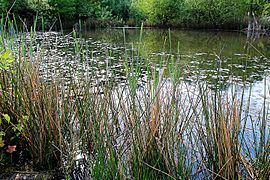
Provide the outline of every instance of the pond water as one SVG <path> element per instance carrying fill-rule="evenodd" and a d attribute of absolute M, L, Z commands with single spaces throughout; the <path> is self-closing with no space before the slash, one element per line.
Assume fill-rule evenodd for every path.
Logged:
<path fill-rule="evenodd" d="M 220 78 L 225 84 L 229 77 L 239 81 L 246 80 L 250 82 L 261 81 L 267 72 L 268 72 L 270 63 L 268 59 L 270 56 L 270 37 L 262 37 L 255 39 L 248 38 L 245 34 L 237 32 L 220 32 L 198 31 L 193 31 L 173 30 L 169 32 L 168 30 L 145 29 L 143 32 L 142 37 L 139 29 L 125 29 L 124 33 L 122 29 L 110 29 L 108 30 L 98 30 L 84 33 L 82 36 L 85 38 L 91 38 L 95 41 L 103 41 L 120 46 L 124 46 L 133 44 L 135 47 L 139 44 L 141 38 L 141 45 L 140 54 L 146 59 L 150 59 L 154 63 L 160 63 L 161 59 L 166 60 L 165 55 L 172 54 L 179 54 L 181 63 L 183 63 L 188 69 L 190 73 L 190 76 L 194 75 L 198 78 L 208 81 L 209 83 L 214 82 L 217 77 L 219 67 Z"/>
<path fill-rule="evenodd" d="M 132 53 L 132 57 L 128 57 L 135 59 L 139 54 L 141 63 L 147 65 L 162 66 L 167 62 L 171 62 L 171 55 L 173 55 L 183 67 L 182 74 L 186 80 L 202 80 L 214 85 L 218 82 L 225 87 L 231 81 L 256 83 L 263 80 L 264 77 L 268 76 L 269 68 L 270 63 L 268 59 L 270 56 L 270 37 L 262 37 L 255 39 L 247 38 L 245 34 L 236 32 L 207 32 L 174 30 L 170 32 L 167 30 L 161 30 L 145 29 L 141 36 L 140 30 L 136 29 L 125 29 L 125 33 L 122 29 L 109 29 L 105 30 L 97 30 L 83 33 L 79 35 L 79 42 L 75 42 L 74 38 L 70 35 L 61 36 L 53 33 L 45 34 L 41 34 L 36 38 L 41 41 L 46 50 L 45 55 L 55 60 L 51 63 L 58 63 L 61 67 L 65 67 L 60 63 L 71 64 L 78 67 L 85 60 L 87 63 L 91 61 L 91 65 L 103 72 L 101 68 L 105 68 L 106 62 L 113 69 L 117 71 L 119 77 L 123 63 L 125 50 L 130 50 L 139 49 L 138 53 Z M 77 63 L 78 58 L 73 54 L 76 47 L 80 54 L 81 63 Z"/>
<path fill-rule="evenodd" d="M 159 69 L 173 62 L 180 64 L 181 72 L 181 79 L 191 84 L 194 82 L 205 82 L 210 87 L 215 88 L 217 87 L 225 92 L 229 92 L 233 89 L 234 92 L 242 93 L 243 85 L 246 84 L 245 91 L 244 101 L 248 101 L 249 94 L 251 91 L 251 97 L 250 108 L 253 115 L 257 115 L 261 112 L 264 100 L 269 104 L 270 98 L 270 78 L 269 74 L 270 70 L 270 38 L 265 36 L 254 38 L 248 38 L 244 33 L 234 32 L 171 30 L 144 29 L 142 33 L 139 29 L 105 29 L 85 32 L 79 34 L 67 33 L 64 35 L 57 33 L 38 33 L 36 38 L 39 45 L 45 51 L 37 52 L 37 56 L 45 57 L 41 64 L 41 74 L 46 81 L 50 81 L 59 76 L 64 79 L 67 85 L 71 79 L 80 82 L 80 77 L 84 77 L 89 76 L 90 71 L 93 82 L 93 86 L 97 88 L 108 80 L 112 80 L 118 85 L 126 82 L 125 64 L 127 61 L 130 67 L 133 62 L 139 62 L 140 66 L 140 74 L 141 78 L 137 84 L 143 85 L 147 78 L 148 67 Z"/>
<path fill-rule="evenodd" d="M 140 29 L 109 29 L 107 30 L 97 30 L 83 33 L 82 37 L 88 39 L 90 38 L 95 41 L 102 41 L 122 47 L 129 45 L 137 47 L 140 46 L 140 55 L 146 59 L 150 59 L 153 64 L 158 65 L 165 61 L 171 61 L 168 57 L 170 54 L 179 55 L 179 62 L 184 66 L 182 75 L 184 80 L 189 82 L 198 81 L 204 81 L 210 86 L 218 86 L 225 91 L 235 90 L 242 94 L 243 83 L 246 85 L 244 101 L 247 101 L 251 92 L 251 97 L 250 108 L 253 115 L 257 115 L 261 112 L 264 99 L 266 97 L 266 102 L 270 103 L 270 59 L 270 38 L 267 36 L 256 36 L 256 38 L 248 38 L 246 34 L 239 32 L 204 31 L 153 29 L 144 29 L 142 35 Z"/>

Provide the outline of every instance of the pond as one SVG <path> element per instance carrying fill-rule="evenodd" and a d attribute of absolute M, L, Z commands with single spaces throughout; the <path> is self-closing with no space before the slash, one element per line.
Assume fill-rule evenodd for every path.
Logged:
<path fill-rule="evenodd" d="M 203 80 L 211 81 L 216 78 L 217 73 L 216 69 L 220 67 L 221 78 L 226 82 L 230 76 L 237 80 L 241 80 L 245 79 L 250 82 L 261 81 L 269 67 L 270 63 L 266 58 L 270 58 L 270 41 L 269 37 L 262 37 L 258 39 L 249 39 L 245 34 L 237 32 L 189 31 L 179 30 L 173 30 L 169 32 L 168 30 L 145 29 L 141 37 L 140 36 L 140 29 L 125 29 L 125 37 L 122 29 L 111 29 L 107 30 L 98 30 L 89 32 L 85 32 L 82 36 L 85 38 L 91 38 L 95 41 L 99 40 L 120 46 L 125 46 L 125 43 L 134 45 L 139 44 L 141 38 L 141 51 L 140 52 L 145 59 L 150 59 L 155 63 L 161 62 L 159 57 L 170 54 L 180 54 L 182 63 L 187 66 L 192 74 L 200 75 Z"/>
<path fill-rule="evenodd" d="M 124 60 L 120 56 L 124 54 L 124 49 L 129 48 L 140 48 L 139 57 L 145 59 L 150 60 L 151 64 L 162 65 L 169 60 L 170 55 L 179 56 L 179 62 L 185 67 L 183 71 L 185 70 L 188 76 L 185 80 L 197 79 L 204 80 L 211 84 L 215 84 L 218 77 L 220 83 L 227 84 L 228 80 L 240 81 L 244 80 L 251 83 L 261 81 L 269 71 L 270 41 L 269 37 L 262 37 L 258 39 L 247 39 L 245 34 L 234 32 L 208 32 L 190 31 L 174 30 L 170 32 L 167 30 L 145 29 L 140 38 L 140 30 L 134 29 L 126 29 L 124 33 L 122 29 L 110 29 L 106 30 L 97 30 L 89 32 L 85 32 L 79 35 L 81 38 L 77 44 L 79 52 L 87 58 L 95 58 L 101 65 L 107 57 L 110 56 L 110 62 L 117 64 L 117 61 Z M 55 51 L 47 51 L 54 58 L 65 57 L 70 58 L 74 49 L 74 42 L 72 36 L 54 36 L 46 34 L 45 39 L 42 35 L 38 39 L 43 40 L 42 45 Z"/>
<path fill-rule="evenodd" d="M 77 34 L 71 33 L 64 35 L 57 33 L 41 33 L 37 34 L 37 41 L 44 50 L 44 52 L 37 52 L 37 54 L 45 54 L 44 62 L 41 63 L 41 73 L 46 81 L 50 81 L 54 78 L 60 76 L 68 83 L 72 77 L 78 81 L 80 77 L 89 76 L 89 69 L 92 74 L 95 70 L 95 76 L 100 80 L 93 85 L 97 87 L 112 78 L 116 84 L 125 83 L 126 76 L 125 71 L 125 63 L 127 60 L 130 66 L 134 62 L 140 62 L 141 66 L 140 74 L 142 78 L 139 80 L 138 84 L 142 85 L 147 75 L 147 67 L 151 66 L 156 69 L 160 68 L 173 61 L 180 64 L 181 78 L 189 83 L 201 81 L 206 83 L 209 87 L 216 88 L 226 91 L 232 88 L 232 84 L 241 94 L 243 85 L 245 84 L 246 97 L 244 99 L 248 100 L 250 88 L 252 96 L 251 107 L 261 111 L 260 103 L 262 106 L 265 95 L 265 87 L 268 91 L 269 81 L 270 63 L 269 59 L 270 55 L 270 38 L 265 36 L 252 39 L 247 37 L 245 33 L 236 32 L 202 31 L 151 29 L 144 29 L 142 33 L 140 29 L 100 29 Z M 267 93 L 266 101 L 269 101 L 269 93 Z M 253 114 L 257 114 L 256 110 Z"/>

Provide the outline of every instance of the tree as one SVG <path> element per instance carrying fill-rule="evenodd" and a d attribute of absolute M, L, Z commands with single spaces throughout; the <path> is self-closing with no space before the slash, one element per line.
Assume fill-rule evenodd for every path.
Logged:
<path fill-rule="evenodd" d="M 75 17 L 76 15 L 76 6 L 77 0 L 48 0 L 48 4 L 53 8 L 53 11 L 55 15 L 58 14 L 63 18 L 66 19 L 71 19 Z"/>
<path fill-rule="evenodd" d="M 182 8 L 183 8 L 184 0 L 155 0 L 153 4 L 153 8 L 152 19 L 154 22 L 159 22 L 163 25 L 165 25 L 168 23 L 173 21 L 181 16 Z"/>
<path fill-rule="evenodd" d="M 49 13 L 50 10 L 51 12 L 52 8 L 49 4 L 48 0 L 28 0 L 28 5 L 30 9 L 31 9 L 40 15 L 45 15 Z"/>
<path fill-rule="evenodd" d="M 28 0 L 8 0 L 8 7 L 6 8 L 10 9 L 12 6 L 11 13 L 17 14 L 24 17 L 29 17 L 33 16 L 34 12 L 29 6 Z"/>
<path fill-rule="evenodd" d="M 108 5 L 111 10 L 113 16 L 119 18 L 119 19 L 123 19 L 125 22 L 129 17 L 130 13 L 131 1 L 129 0 L 109 0 L 108 3 Z"/>
<path fill-rule="evenodd" d="M 270 3 L 268 2 L 267 1 L 264 5 L 264 7 L 262 13 L 263 16 L 269 16 L 270 10 Z"/>

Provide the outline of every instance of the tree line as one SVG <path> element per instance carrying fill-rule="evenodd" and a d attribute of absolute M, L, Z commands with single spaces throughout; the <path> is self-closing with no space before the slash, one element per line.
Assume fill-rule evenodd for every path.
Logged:
<path fill-rule="evenodd" d="M 236 24 L 244 20 L 248 12 L 253 12 L 258 16 L 268 16 L 270 7 L 268 0 L 0 0 L 0 13 L 5 14 L 8 12 L 13 13 L 26 18 L 37 16 L 43 17 L 49 21 L 53 19 L 61 17 L 64 20 L 90 19 L 101 20 L 115 20 L 130 24 L 135 24 L 143 21 L 150 25 L 157 26 L 162 26 L 205 27 L 218 27 L 223 25 Z"/>

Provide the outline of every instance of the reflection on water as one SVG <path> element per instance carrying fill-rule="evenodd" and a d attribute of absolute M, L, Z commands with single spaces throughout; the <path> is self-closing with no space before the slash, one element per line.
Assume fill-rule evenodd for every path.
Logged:
<path fill-rule="evenodd" d="M 145 29 L 143 32 L 142 38 L 140 36 L 140 30 L 132 29 L 125 29 L 125 39 L 126 43 L 139 43 L 141 38 L 144 46 L 144 51 L 148 53 L 146 54 L 162 52 L 163 51 L 170 52 L 170 50 L 175 53 L 179 50 L 181 54 L 209 53 L 215 53 L 221 55 L 225 57 L 229 57 L 238 54 L 245 54 L 256 55 L 256 50 L 249 48 L 248 44 L 248 40 L 245 34 L 234 32 L 224 32 L 190 31 L 174 30 L 170 31 L 171 37 L 169 39 L 169 31 L 167 30 Z M 124 41 L 123 30 L 115 29 L 111 29 L 107 30 L 97 30 L 83 33 L 82 36 L 85 38 L 93 38 L 93 40 L 100 40 L 111 43 L 120 45 L 124 45 Z M 250 44 L 252 42 L 255 47 L 263 54 L 270 55 L 270 41 L 268 37 L 262 37 L 256 40 L 249 40 Z M 171 44 L 171 46 L 169 42 L 171 38 Z"/>
<path fill-rule="evenodd" d="M 140 76 L 139 82 L 142 86 L 147 78 L 148 72 L 165 66 L 168 70 L 170 65 L 180 69 L 180 78 L 188 82 L 204 81 L 210 86 L 228 89 L 232 83 L 240 85 L 244 82 L 252 86 L 253 107 L 257 107 L 256 102 L 262 102 L 261 91 L 264 87 L 263 79 L 266 79 L 266 84 L 269 85 L 270 55 L 270 39 L 267 37 L 249 41 L 244 34 L 233 32 L 209 32 L 187 31 L 173 30 L 169 36 L 169 30 L 156 30 L 148 29 L 143 31 L 142 38 L 139 30 L 133 29 L 110 29 L 108 30 L 98 30 L 84 33 L 79 35 L 75 38 L 72 34 L 63 35 L 56 33 L 37 33 L 35 37 L 37 43 L 43 50 L 40 52 L 36 52 L 36 57 L 42 57 L 40 63 L 40 73 L 44 80 L 51 81 L 57 77 L 63 78 L 67 86 L 71 80 L 81 83 L 80 78 L 91 77 L 93 86 L 98 87 L 109 80 L 118 85 L 126 82 L 127 73 L 127 69 L 136 64 L 140 64 L 136 69 Z M 165 72 L 165 77 L 169 74 Z"/>
<path fill-rule="evenodd" d="M 268 59 L 270 56 L 270 38 L 264 37 L 256 40 L 248 41 L 245 35 L 234 32 L 213 32 L 181 31 L 177 30 L 171 31 L 171 37 L 168 30 L 145 30 L 141 39 L 140 35 L 140 31 L 135 29 L 129 29 L 124 31 L 120 29 L 112 29 L 108 30 L 98 30 L 84 33 L 80 35 L 81 38 L 75 39 L 70 35 L 62 36 L 58 34 L 41 34 L 36 37 L 45 49 L 46 62 L 44 70 L 58 73 L 65 73 L 68 67 L 72 67 L 73 70 L 78 69 L 80 75 L 85 76 L 86 69 L 90 69 L 81 65 L 85 64 L 90 65 L 91 69 L 98 72 L 98 77 L 110 76 L 114 75 L 121 80 L 125 75 L 123 72 L 127 52 L 128 50 L 128 62 L 137 61 L 137 63 L 139 58 L 140 63 L 145 65 L 141 67 L 144 73 L 147 65 L 156 66 L 164 66 L 164 64 L 173 63 L 179 64 L 182 71 L 182 78 L 188 81 L 201 80 L 208 82 L 208 84 L 216 85 L 218 83 L 226 86 L 228 82 L 235 81 L 240 82 L 244 81 L 251 82 L 257 82 L 262 80 L 269 70 L 270 63 Z M 133 49 L 139 49 L 139 52 Z M 59 67 L 64 69 L 60 70 Z"/>
<path fill-rule="evenodd" d="M 132 45 L 136 47 L 140 47 L 140 55 L 146 59 L 150 59 L 151 63 L 160 64 L 164 63 L 164 61 L 170 61 L 171 55 L 180 55 L 179 63 L 181 63 L 183 68 L 183 76 L 188 80 L 196 80 L 198 79 L 207 81 L 210 84 L 216 84 L 217 82 L 225 84 L 230 80 L 240 82 L 244 80 L 250 82 L 254 82 L 261 81 L 267 72 L 268 72 L 270 63 L 268 59 L 270 56 L 270 39 L 267 37 L 262 37 L 256 40 L 249 40 L 244 34 L 233 32 L 210 32 L 188 31 L 183 31 L 177 30 L 171 31 L 171 38 L 168 30 L 144 30 L 143 37 L 141 38 L 139 30 L 127 29 L 123 32 L 123 30 L 115 29 L 111 30 L 101 30 L 88 32 L 82 35 L 86 39 L 91 38 L 94 40 L 100 40 L 121 46 Z M 143 41 L 140 43 L 140 39 Z"/>

